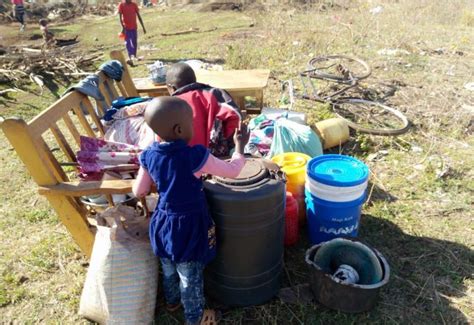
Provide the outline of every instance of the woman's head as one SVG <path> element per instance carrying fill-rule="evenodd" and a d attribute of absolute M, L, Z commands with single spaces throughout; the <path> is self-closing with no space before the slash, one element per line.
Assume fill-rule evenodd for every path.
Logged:
<path fill-rule="evenodd" d="M 165 96 L 163 97 L 155 98 L 148 104 L 145 113 L 145 120 L 148 125 L 162 140 L 167 141 L 183 140 L 189 142 L 193 136 L 193 113 L 192 108 L 188 105 L 186 101 L 176 97 L 169 97 Z"/>

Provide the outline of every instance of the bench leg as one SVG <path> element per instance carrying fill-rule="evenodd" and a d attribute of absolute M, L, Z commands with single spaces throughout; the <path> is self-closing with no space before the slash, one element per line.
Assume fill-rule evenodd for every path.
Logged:
<path fill-rule="evenodd" d="M 59 218 L 80 248 L 83 253 L 89 257 L 91 256 L 94 239 L 94 235 L 89 227 L 87 222 L 84 218 L 85 213 L 80 212 L 84 209 L 75 202 L 73 198 L 69 197 L 53 195 L 48 195 L 47 198 L 50 203 L 57 213 Z"/>

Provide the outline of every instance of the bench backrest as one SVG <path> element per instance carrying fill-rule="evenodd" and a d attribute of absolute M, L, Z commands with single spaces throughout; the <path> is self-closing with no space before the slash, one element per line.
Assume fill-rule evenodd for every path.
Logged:
<path fill-rule="evenodd" d="M 76 152 L 79 148 L 80 142 L 80 135 L 86 135 L 90 137 L 100 137 L 104 135 L 104 129 L 99 117 L 105 113 L 102 105 L 96 102 L 97 113 L 90 98 L 76 91 L 71 91 L 43 111 L 29 122 L 16 118 L 10 118 L 3 121 L 1 126 L 6 136 L 28 169 L 33 178 L 38 185 L 50 185 L 60 182 L 68 181 L 67 171 L 72 163 L 76 162 Z M 103 72 L 99 72 L 99 89 L 105 99 L 106 106 L 110 106 L 112 101 L 120 96 L 127 97 L 138 95 L 134 86 L 126 64 L 123 77 L 120 83 L 106 76 Z M 110 57 L 123 60 L 123 54 L 118 51 L 113 51 Z M 58 147 L 62 154 L 53 154 Z M 34 151 L 23 148 L 34 147 Z"/>
<path fill-rule="evenodd" d="M 99 137 L 104 135 L 104 130 L 99 117 L 104 111 L 101 105 L 96 105 L 99 111 L 96 112 L 90 98 L 76 91 L 71 91 L 61 98 L 30 121 L 26 122 L 19 118 L 0 119 L 0 126 L 16 152 L 25 165 L 35 182 L 40 186 L 50 186 L 69 181 L 72 175 L 75 175 L 75 168 L 70 169 L 76 162 L 76 153 L 80 146 L 80 135 L 86 135 L 92 137 Z M 93 238 L 86 220 L 86 210 L 78 198 L 66 196 L 57 198 L 52 196 L 47 198 L 58 213 L 63 222 L 86 254 L 90 253 Z M 110 106 L 111 102 L 119 96 L 127 97 L 138 95 L 126 65 L 122 80 L 118 82 L 108 77 L 102 72 L 98 73 L 100 82 L 99 88 L 105 99 L 105 103 Z M 122 53 L 117 50 L 111 53 L 111 58 L 120 60 L 125 65 Z"/>

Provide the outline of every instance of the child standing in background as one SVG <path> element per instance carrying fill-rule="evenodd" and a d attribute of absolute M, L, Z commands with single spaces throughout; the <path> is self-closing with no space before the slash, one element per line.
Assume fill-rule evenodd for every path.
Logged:
<path fill-rule="evenodd" d="M 202 145 L 188 146 L 189 141 L 193 138 L 193 111 L 185 101 L 176 97 L 160 97 L 150 102 L 145 112 L 145 121 L 158 136 L 161 142 L 155 142 L 140 154 L 140 167 L 137 178 L 133 186 L 133 192 L 138 198 L 148 194 L 152 184 L 156 184 L 159 194 L 159 202 L 151 218 L 149 233 L 153 251 L 160 259 L 163 271 L 163 287 L 168 310 L 172 311 L 180 308 L 180 301 L 184 308 L 186 324 L 217 324 L 218 316 L 214 310 L 204 310 L 203 275 L 204 266 L 215 257 L 216 248 L 215 225 L 209 214 L 201 178 L 203 173 L 232 178 L 238 177 L 245 163 L 243 149 L 250 136 L 244 124 L 234 133 L 235 151 L 230 162 L 217 159 Z"/>
<path fill-rule="evenodd" d="M 67 39 L 59 39 L 55 38 L 54 34 L 48 29 L 48 21 L 45 19 L 40 19 L 39 22 L 41 32 L 44 40 L 43 47 L 58 46 L 62 46 L 71 45 L 77 42 L 76 39 L 77 41 L 78 36 L 73 37 L 75 38 Z"/>
<path fill-rule="evenodd" d="M 20 31 L 23 32 L 25 28 L 25 24 L 24 19 L 25 10 L 23 2 L 23 0 L 11 0 L 11 2 L 13 6 L 13 14 L 16 19 L 20 24 Z"/>
<path fill-rule="evenodd" d="M 48 30 L 48 21 L 45 19 L 40 19 L 39 22 L 40 28 L 43 38 L 44 42 L 44 46 L 48 46 L 54 43 L 54 34 Z"/>
<path fill-rule="evenodd" d="M 138 5 L 130 0 L 125 0 L 120 3 L 118 7 L 119 19 L 122 27 L 122 31 L 125 35 L 125 39 L 127 51 L 129 56 L 128 64 L 133 65 L 133 60 L 137 59 L 136 58 L 137 48 L 137 18 L 139 20 L 145 34 L 146 34 L 146 30 L 144 24 L 140 15 Z"/>

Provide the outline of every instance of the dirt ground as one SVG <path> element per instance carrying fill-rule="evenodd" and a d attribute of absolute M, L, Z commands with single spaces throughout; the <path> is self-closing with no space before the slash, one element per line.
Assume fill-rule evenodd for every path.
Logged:
<path fill-rule="evenodd" d="M 371 170 L 371 197 L 363 208 L 359 236 L 386 256 L 392 271 L 390 282 L 382 291 L 377 306 L 370 312 L 353 315 L 332 311 L 316 303 L 301 305 L 288 304 L 275 299 L 262 306 L 224 310 L 223 324 L 328 324 L 353 323 L 468 324 L 474 322 L 474 154 L 474 93 L 468 84 L 474 81 L 474 5 L 469 1 L 457 0 L 446 2 L 400 0 L 395 2 L 379 0 L 337 1 L 333 0 L 300 7 L 278 5 L 255 9 L 200 12 L 183 9 L 163 8 L 142 10 L 148 34 L 139 33 L 140 53 L 145 61 L 131 71 L 135 77 L 147 76 L 146 65 L 158 59 L 167 62 L 195 58 L 223 64 L 226 69 L 269 68 L 273 73 L 264 99 L 266 106 L 277 107 L 281 104 L 281 81 L 296 77 L 313 57 L 338 53 L 357 56 L 368 62 L 373 74 L 362 82 L 359 91 L 399 110 L 409 118 L 411 126 L 407 133 L 394 137 L 374 136 L 352 131 L 350 142 L 329 151 L 353 155 L 367 163 Z M 44 198 L 38 195 L 34 183 L 3 135 L 0 134 L 0 171 L 0 323 L 86 323 L 76 314 L 88 263 Z M 52 24 L 52 31 L 59 35 L 80 35 L 78 49 L 87 53 L 122 48 L 117 36 L 119 29 L 117 16 L 83 18 L 63 24 Z M 34 85 L 25 85 L 27 91 L 0 98 L 0 116 L 20 116 L 27 121 L 52 103 L 75 79 L 55 81 L 55 86 L 40 95 Z M 308 271 L 303 257 L 309 243 L 304 228 L 298 245 L 285 249 L 285 270 L 281 286 L 307 283 Z M 32 21 L 22 35 L 15 24 L 0 25 L 1 45 L 23 44 L 31 46 L 39 41 L 29 39 L 40 32 Z M 328 105 L 305 100 L 296 100 L 296 109 L 307 113 L 309 125 L 334 114 Z M 156 318 L 158 324 L 177 324 L 183 320 L 181 313 L 169 314 L 159 305 Z M 196 27 L 209 32 L 169 36 L 160 35 Z M 12 86 L 0 84 L 0 90 Z"/>

